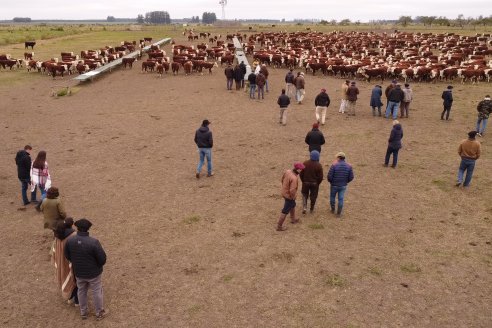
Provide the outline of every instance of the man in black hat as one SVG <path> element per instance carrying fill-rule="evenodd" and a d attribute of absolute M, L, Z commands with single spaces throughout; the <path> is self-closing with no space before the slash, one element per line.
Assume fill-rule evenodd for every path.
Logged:
<path fill-rule="evenodd" d="M 212 154 L 213 140 L 212 133 L 208 127 L 211 123 L 208 119 L 204 119 L 201 126 L 198 130 L 197 128 L 194 140 L 198 148 L 199 152 L 200 160 L 197 168 L 196 177 L 198 179 L 200 178 L 200 174 L 204 163 L 205 157 L 207 158 L 207 177 L 213 176 L 212 167 Z"/>
<path fill-rule="evenodd" d="M 441 115 L 441 120 L 444 120 L 444 114 L 446 114 L 446 120 L 450 119 L 449 118 L 451 108 L 453 101 L 453 97 L 452 92 L 453 86 L 449 85 L 447 88 L 447 90 L 443 91 L 441 98 L 443 99 L 443 105 L 444 109 Z"/>
<path fill-rule="evenodd" d="M 100 243 L 97 239 L 90 237 L 88 231 L 93 224 L 88 220 L 84 218 L 74 222 L 77 229 L 77 235 L 72 237 L 67 240 L 64 250 L 65 257 L 71 262 L 75 277 L 78 289 L 78 297 L 80 306 L 80 310 L 82 319 L 87 319 L 88 315 L 88 306 L 87 293 L 89 288 L 92 290 L 96 312 L 96 319 L 100 320 L 107 316 L 109 312 L 103 305 L 103 298 L 102 275 L 103 267 L 106 262 L 106 254 Z"/>

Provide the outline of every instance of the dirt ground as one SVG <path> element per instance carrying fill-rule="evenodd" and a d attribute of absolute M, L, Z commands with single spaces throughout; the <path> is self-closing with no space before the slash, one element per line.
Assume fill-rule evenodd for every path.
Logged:
<path fill-rule="evenodd" d="M 459 160 L 457 145 L 476 124 L 476 103 L 491 91 L 491 84 L 455 85 L 455 101 L 449 122 L 440 121 L 441 93 L 447 84 L 412 83 L 415 96 L 409 119 L 402 119 L 404 136 L 398 169 L 382 167 L 392 120 L 372 117 L 368 104 L 373 83 L 358 82 L 361 93 L 356 118 L 338 114 L 341 80 L 337 78 L 306 75 L 306 103 L 290 105 L 287 127 L 278 126 L 276 99 L 282 87 L 286 69 L 270 69 L 270 91 L 262 101 L 248 99 L 246 92 L 226 91 L 223 71 L 220 67 L 211 74 L 184 76 L 141 74 L 138 63 L 132 70 L 120 69 L 84 86 L 74 95 L 57 99 L 49 96 L 51 86 L 68 83 L 38 75 L 24 83 L 0 85 L 1 176 L 0 193 L 2 227 L 0 237 L 0 274 L 3 278 L 0 290 L 0 325 L 6 327 L 96 327 L 94 316 L 82 323 L 77 310 L 65 304 L 55 287 L 53 270 L 47 253 L 52 236 L 42 229 L 42 216 L 30 205 L 23 211 L 14 161 L 16 151 L 31 143 L 34 153 L 46 149 L 54 186 L 58 186 L 69 215 L 89 218 L 94 224 L 90 234 L 100 240 L 109 258 L 103 274 L 105 303 L 112 315 L 96 325 L 100 327 L 492 327 L 492 207 L 490 203 L 492 156 L 488 150 L 491 134 L 481 138 L 483 154 L 478 162 L 470 190 L 454 187 Z M 329 213 L 328 182 L 322 182 L 315 214 L 301 215 L 301 223 L 280 234 L 274 230 L 283 202 L 279 194 L 281 174 L 295 162 L 309 159 L 304 139 L 314 120 L 314 96 L 325 86 L 332 100 L 323 129 L 327 142 L 320 157 L 326 173 L 337 151 L 345 151 L 356 175 L 346 194 L 345 216 L 340 220 Z M 198 152 L 192 138 L 204 117 L 212 121 L 214 177 L 195 179 Z"/>

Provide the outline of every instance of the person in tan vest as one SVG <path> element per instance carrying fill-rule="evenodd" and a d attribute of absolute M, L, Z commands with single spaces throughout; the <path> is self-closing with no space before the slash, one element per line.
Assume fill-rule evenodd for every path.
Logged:
<path fill-rule="evenodd" d="M 458 187 L 462 184 L 465 171 L 466 171 L 466 176 L 462 187 L 468 187 L 471 182 L 476 160 L 480 157 L 481 149 L 480 141 L 479 143 L 475 138 L 478 131 L 470 131 L 468 134 L 468 139 L 463 140 L 460 144 L 458 149 L 458 153 L 461 157 L 461 161 L 460 166 L 458 172 L 458 180 L 456 186 Z"/>
<path fill-rule="evenodd" d="M 340 103 L 339 113 L 344 113 L 347 106 L 347 92 L 349 85 L 350 81 L 348 80 L 347 80 L 342 84 L 341 93 L 341 105 Z"/>
<path fill-rule="evenodd" d="M 305 167 L 303 163 L 295 162 L 293 170 L 286 170 L 283 175 L 281 180 L 282 184 L 281 193 L 284 200 L 284 206 L 281 212 L 277 225 L 277 231 L 283 231 L 287 229 L 283 225 L 287 215 L 290 213 L 291 224 L 292 222 L 294 224 L 300 222 L 296 217 L 295 210 L 296 204 L 295 200 L 297 195 L 298 185 L 298 176 Z"/>

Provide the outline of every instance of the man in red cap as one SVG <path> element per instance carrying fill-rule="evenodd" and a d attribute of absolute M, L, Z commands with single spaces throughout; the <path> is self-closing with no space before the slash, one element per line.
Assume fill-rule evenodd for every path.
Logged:
<path fill-rule="evenodd" d="M 330 104 L 330 99 L 327 93 L 326 94 L 326 89 L 322 88 L 320 93 L 316 96 L 315 101 L 316 111 L 315 109 L 315 114 L 317 122 L 322 124 L 323 126 L 325 124 L 325 120 L 326 114 L 327 109 Z"/>
<path fill-rule="evenodd" d="M 300 221 L 296 218 L 295 211 L 296 204 L 295 200 L 297 195 L 298 185 L 298 176 L 301 171 L 305 168 L 304 164 L 300 162 L 295 162 L 293 170 L 286 170 L 283 175 L 281 180 L 282 184 L 281 193 L 284 200 L 284 206 L 281 213 L 277 226 L 277 231 L 283 231 L 287 229 L 283 225 L 287 215 L 290 213 L 291 224 L 292 222 L 294 224 Z"/>
<path fill-rule="evenodd" d="M 321 153 L 321 146 L 325 144 L 325 139 L 323 134 L 319 129 L 319 125 L 317 122 L 312 125 L 312 130 L 308 132 L 305 138 L 305 143 L 309 145 L 309 152 L 316 150 Z"/>

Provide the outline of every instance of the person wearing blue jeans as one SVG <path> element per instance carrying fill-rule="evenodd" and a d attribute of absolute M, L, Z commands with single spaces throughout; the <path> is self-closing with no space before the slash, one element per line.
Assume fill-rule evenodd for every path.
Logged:
<path fill-rule="evenodd" d="M 477 108 L 478 114 L 478 118 L 476 126 L 477 135 L 481 137 L 482 137 L 485 132 L 490 114 L 492 113 L 492 101 L 489 95 L 488 95 L 478 104 Z"/>
<path fill-rule="evenodd" d="M 337 216 L 340 217 L 343 209 L 344 203 L 344 197 L 348 183 L 350 183 L 354 178 L 353 170 L 351 165 L 345 162 L 345 153 L 340 152 L 336 154 L 337 161 L 333 164 L 332 164 L 328 173 L 327 179 L 330 184 L 330 202 L 331 212 L 335 214 L 335 209 L 336 199 L 338 195 L 338 201 Z"/>
<path fill-rule="evenodd" d="M 30 174 L 31 165 L 32 161 L 30 155 L 32 148 L 30 145 L 26 145 L 23 150 L 19 150 L 16 155 L 15 160 L 17 167 L 18 174 L 18 178 L 21 183 L 21 192 L 23 203 L 23 205 L 27 205 L 32 202 L 36 202 L 36 194 L 35 189 L 31 194 L 31 200 L 30 202 L 27 196 L 27 190 L 31 181 Z"/>
<path fill-rule="evenodd" d="M 388 118 L 392 112 L 392 116 L 395 121 L 398 116 L 398 112 L 400 104 L 404 99 L 404 93 L 402 89 L 400 84 L 396 84 L 394 88 L 389 91 L 388 98 L 388 104 L 386 110 L 385 117 Z"/>
<path fill-rule="evenodd" d="M 200 159 L 198 166 L 197 165 L 196 178 L 199 179 L 200 175 L 204 162 L 206 156 L 207 159 L 207 176 L 209 177 L 213 176 L 212 165 L 212 154 L 213 140 L 212 133 L 209 129 L 208 125 L 212 123 L 209 120 L 205 119 L 202 123 L 201 127 L 198 129 L 196 131 L 194 140 L 198 148 Z"/>
<path fill-rule="evenodd" d="M 470 131 L 468 134 L 468 139 L 463 140 L 460 144 L 458 151 L 461 158 L 461 162 L 459 167 L 457 181 L 456 186 L 459 187 L 463 183 L 463 187 L 468 187 L 472 179 L 474 169 L 476 160 L 480 157 L 481 149 L 480 141 L 479 143 L 475 138 L 477 131 Z M 464 182 L 463 181 L 463 177 L 466 170 L 466 176 Z"/>
<path fill-rule="evenodd" d="M 250 97 L 251 99 L 255 99 L 256 83 L 256 74 L 253 72 L 252 72 L 248 75 L 248 79 L 247 77 L 250 87 Z"/>
<path fill-rule="evenodd" d="M 398 158 L 398 152 L 402 145 L 401 140 L 403 137 L 403 130 L 399 121 L 395 120 L 393 122 L 393 127 L 388 140 L 388 146 L 385 158 L 384 166 L 387 167 L 389 163 L 390 156 L 393 154 L 393 161 L 391 167 L 395 169 L 397 164 Z"/>

